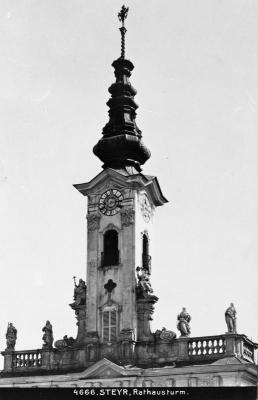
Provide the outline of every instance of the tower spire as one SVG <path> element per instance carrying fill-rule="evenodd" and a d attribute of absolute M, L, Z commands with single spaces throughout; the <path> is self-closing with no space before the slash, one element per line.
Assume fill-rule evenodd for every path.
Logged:
<path fill-rule="evenodd" d="M 119 28 L 121 33 L 121 56 L 112 63 L 116 80 L 108 89 L 111 96 L 107 103 L 109 110 L 109 121 L 103 129 L 102 133 L 103 137 L 98 142 L 93 149 L 94 154 L 104 162 L 103 168 L 110 168 L 117 169 L 126 168 L 128 172 L 133 173 L 141 172 L 141 165 L 145 163 L 150 157 L 150 152 L 141 140 L 142 134 L 136 123 L 136 110 L 139 106 L 134 102 L 134 97 L 137 92 L 130 83 L 129 78 L 134 67 L 133 63 L 129 60 L 125 58 L 125 37 L 126 29 L 123 23 L 127 17 L 129 8 L 123 5 L 118 15 L 119 20 L 123 25 Z M 128 169 L 127 167 L 134 167 Z"/>
<path fill-rule="evenodd" d="M 119 21 L 122 22 L 122 27 L 119 28 L 119 29 L 121 33 L 121 58 L 125 59 L 125 35 L 127 31 L 127 30 L 124 25 L 124 22 L 127 17 L 129 9 L 129 7 L 125 7 L 125 5 L 123 5 L 119 13 L 118 14 Z"/>

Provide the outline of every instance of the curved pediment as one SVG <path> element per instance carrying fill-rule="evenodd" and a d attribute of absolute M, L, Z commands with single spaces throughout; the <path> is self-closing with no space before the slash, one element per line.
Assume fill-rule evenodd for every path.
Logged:
<path fill-rule="evenodd" d="M 90 181 L 85 183 L 79 184 L 75 184 L 74 187 L 81 193 L 85 196 L 89 196 L 95 194 L 100 193 L 109 187 L 115 187 L 119 189 L 127 188 L 129 187 L 136 190 L 140 190 L 144 189 L 149 195 L 153 202 L 154 206 L 160 206 L 169 201 L 163 196 L 160 186 L 156 177 L 142 174 L 141 173 L 137 174 L 130 175 L 124 170 L 116 170 L 109 168 L 104 170 Z"/>

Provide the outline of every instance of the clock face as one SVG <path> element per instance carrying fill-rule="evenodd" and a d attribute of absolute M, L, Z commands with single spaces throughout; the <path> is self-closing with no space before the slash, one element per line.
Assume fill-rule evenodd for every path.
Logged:
<path fill-rule="evenodd" d="M 146 194 L 147 193 L 144 193 L 141 198 L 141 200 L 140 202 L 142 215 L 145 222 L 149 222 L 151 217 L 151 205 Z"/>
<path fill-rule="evenodd" d="M 117 214 L 120 210 L 122 206 L 121 203 L 123 199 L 123 196 L 120 191 L 119 191 L 115 189 L 109 189 L 101 195 L 98 205 L 99 209 L 104 215 L 111 216 Z"/>

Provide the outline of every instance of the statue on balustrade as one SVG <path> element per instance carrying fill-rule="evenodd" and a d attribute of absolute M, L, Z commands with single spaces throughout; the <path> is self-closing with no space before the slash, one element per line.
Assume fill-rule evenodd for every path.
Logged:
<path fill-rule="evenodd" d="M 8 323 L 8 325 L 6 335 L 6 342 L 7 346 L 6 350 L 14 350 L 17 338 L 17 330 L 12 323 Z"/>
<path fill-rule="evenodd" d="M 187 309 L 183 307 L 181 312 L 177 317 L 178 322 L 177 325 L 177 329 L 180 331 L 181 335 L 180 337 L 187 337 L 190 335 L 191 329 L 190 331 L 190 326 L 189 324 L 191 320 L 191 318 L 190 314 L 185 310 Z"/>
<path fill-rule="evenodd" d="M 230 303 L 230 308 L 229 306 L 225 312 L 225 318 L 228 330 L 228 333 L 236 333 L 236 310 L 233 303 Z"/>
<path fill-rule="evenodd" d="M 44 333 L 42 339 L 44 343 L 43 344 L 42 348 L 45 349 L 51 349 L 53 346 L 53 332 L 51 322 L 47 320 L 45 325 L 42 329 L 42 330 Z"/>
<path fill-rule="evenodd" d="M 86 293 L 87 287 L 85 283 L 86 282 L 82 280 L 84 279 L 79 279 L 79 283 L 77 284 L 76 285 L 75 277 L 73 277 L 74 279 L 74 286 L 75 284 L 74 291 L 74 302 L 73 304 L 77 306 L 86 304 Z"/>

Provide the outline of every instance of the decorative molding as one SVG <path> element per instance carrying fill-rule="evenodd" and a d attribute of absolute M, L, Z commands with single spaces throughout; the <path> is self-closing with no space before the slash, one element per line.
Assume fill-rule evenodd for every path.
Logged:
<path fill-rule="evenodd" d="M 105 303 L 98 307 L 98 308 L 101 314 L 102 312 L 103 314 L 103 310 L 104 312 L 106 308 L 114 307 L 118 313 L 119 315 L 122 312 L 123 306 L 112 299 L 111 300 L 110 304 L 108 304 L 107 300 Z"/>
<path fill-rule="evenodd" d="M 89 265 L 89 269 L 92 270 L 93 268 L 93 270 L 97 268 L 97 261 L 95 260 L 90 260 L 88 264 Z"/>
<path fill-rule="evenodd" d="M 117 226 L 112 223 L 110 223 L 107 225 L 106 225 L 102 230 L 98 231 L 104 235 L 108 230 L 116 230 L 118 232 L 122 230 Z"/>
<path fill-rule="evenodd" d="M 120 215 L 121 213 L 121 220 L 122 226 L 129 226 L 135 222 L 135 211 L 133 209 L 129 208 L 127 209 L 125 209 L 121 210 Z"/>
<path fill-rule="evenodd" d="M 120 341 L 126 341 L 131 340 L 129 341 L 135 340 L 135 336 L 134 329 L 124 329 L 120 331 L 119 338 Z"/>
<path fill-rule="evenodd" d="M 176 337 L 176 333 L 170 330 L 168 330 L 164 327 L 163 326 L 162 330 L 156 330 L 156 332 L 154 334 L 156 341 L 160 342 L 169 342 L 175 339 Z"/>
<path fill-rule="evenodd" d="M 101 217 L 99 213 L 94 213 L 92 214 L 87 214 L 86 219 L 87 217 L 88 227 L 88 231 L 93 231 L 97 229 L 99 229 L 100 223 L 100 219 Z"/>
<path fill-rule="evenodd" d="M 111 270 L 115 271 L 119 271 L 118 270 L 121 266 L 121 264 L 114 266 L 101 266 L 101 264 L 98 268 L 99 270 L 104 271 L 104 274 L 108 272 L 107 271 Z"/>

